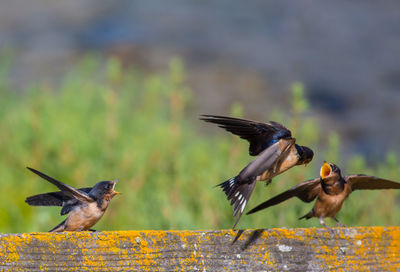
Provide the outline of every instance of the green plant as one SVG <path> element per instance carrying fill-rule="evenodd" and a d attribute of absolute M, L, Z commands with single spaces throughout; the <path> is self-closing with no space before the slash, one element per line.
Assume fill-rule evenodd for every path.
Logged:
<path fill-rule="evenodd" d="M 47 231 L 62 220 L 58 208 L 28 206 L 23 200 L 30 195 L 55 190 L 55 187 L 26 170 L 25 166 L 31 166 L 75 187 L 86 187 L 102 180 L 120 178 L 116 189 L 124 193 L 114 199 L 104 217 L 95 227 L 100 230 L 135 229 L 194 229 L 229 228 L 233 225 L 232 211 L 221 190 L 212 187 L 234 175 L 251 160 L 247 152 L 247 143 L 228 134 L 218 133 L 210 136 L 203 133 L 201 127 L 206 126 L 188 111 L 192 98 L 191 91 L 184 82 L 184 67 L 178 59 L 172 59 L 168 73 L 156 75 L 148 75 L 133 69 L 124 70 L 116 59 L 110 59 L 104 65 L 97 57 L 89 56 L 67 74 L 59 84 L 41 84 L 21 90 L 11 90 L 4 68 L 0 68 L 0 87 L 0 171 L 1 175 L 0 222 L 0 232 Z M 274 179 L 269 187 L 258 184 L 248 208 L 304 180 L 317 177 L 319 167 L 324 159 L 333 160 L 346 170 L 376 174 L 387 178 L 398 179 L 400 175 L 396 156 L 389 153 L 387 161 L 376 165 L 376 168 L 367 167 L 363 158 L 358 156 L 346 163 L 341 161 L 339 151 L 340 137 L 331 133 L 328 149 L 320 152 L 322 136 L 318 129 L 318 119 L 303 116 L 308 104 L 301 84 L 297 83 L 293 86 L 293 107 L 291 116 L 279 113 L 294 133 L 299 143 L 312 147 L 316 152 L 316 158 L 306 167 L 297 167 Z M 399 201 L 399 192 L 357 192 L 349 199 L 339 216 L 347 225 L 400 224 L 399 214 L 392 211 Z M 296 199 L 251 216 L 243 216 L 239 227 L 251 228 L 272 227 L 298 227 L 319 226 L 317 220 L 297 221 L 298 217 L 308 212 L 311 206 Z M 231 111 L 236 115 L 242 115 L 245 109 L 237 102 Z"/>

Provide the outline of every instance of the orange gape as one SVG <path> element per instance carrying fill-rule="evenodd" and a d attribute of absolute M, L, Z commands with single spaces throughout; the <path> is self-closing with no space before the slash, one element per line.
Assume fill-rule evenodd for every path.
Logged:
<path fill-rule="evenodd" d="M 320 170 L 320 177 L 323 179 L 330 175 L 331 171 L 331 169 L 328 163 L 324 161 L 324 163 Z"/>
<path fill-rule="evenodd" d="M 337 221 L 339 226 L 343 226 L 336 217 L 341 208 L 344 201 L 354 190 L 369 189 L 400 189 L 400 183 L 371 176 L 361 175 L 350 175 L 343 177 L 338 166 L 332 163 L 324 162 L 320 169 L 320 177 L 303 182 L 280 194 L 262 203 L 247 213 L 250 214 L 280 203 L 293 197 L 297 197 L 305 202 L 310 202 L 317 199 L 311 211 L 299 219 L 305 218 L 308 219 L 314 217 L 319 218 L 321 224 L 327 227 L 324 222 L 323 218 L 330 217 Z"/>

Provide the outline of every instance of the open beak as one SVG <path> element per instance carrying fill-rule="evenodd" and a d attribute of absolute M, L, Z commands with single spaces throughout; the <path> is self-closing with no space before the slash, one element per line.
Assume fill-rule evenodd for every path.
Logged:
<path fill-rule="evenodd" d="M 115 195 L 122 194 L 119 192 L 114 190 L 115 186 L 118 181 L 118 179 L 117 179 L 113 181 L 113 192 Z"/>
<path fill-rule="evenodd" d="M 332 170 L 329 164 L 325 161 L 324 162 L 324 163 L 321 168 L 320 171 L 320 177 L 323 179 L 330 175 L 330 174 Z"/>

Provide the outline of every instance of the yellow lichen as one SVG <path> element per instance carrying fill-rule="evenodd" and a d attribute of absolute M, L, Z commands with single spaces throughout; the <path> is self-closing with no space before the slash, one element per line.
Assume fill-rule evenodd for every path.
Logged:
<path fill-rule="evenodd" d="M 220 261 L 227 269 L 239 266 L 247 266 L 254 262 L 261 264 L 272 269 L 280 267 L 283 255 L 285 262 L 298 258 L 299 251 L 310 255 L 308 262 L 323 266 L 323 268 L 336 270 L 357 269 L 362 265 L 366 268 L 372 263 L 376 269 L 383 268 L 388 271 L 394 271 L 398 270 L 400 255 L 400 227 L 372 227 L 364 228 L 334 229 L 334 236 L 324 229 L 311 228 L 307 229 L 272 229 L 259 231 L 260 235 L 255 242 L 249 244 L 245 250 L 239 248 L 244 245 L 256 230 L 246 230 L 239 238 L 234 245 L 226 244 L 226 240 L 233 241 L 237 233 L 231 230 L 212 231 L 119 231 L 90 233 L 86 232 L 13 234 L 0 236 L 0 271 L 4 270 L 3 264 L 12 265 L 13 271 L 23 271 L 30 266 L 35 266 L 43 271 L 66 267 L 73 271 L 88 270 L 86 271 L 103 270 L 113 271 L 113 267 L 147 271 L 151 270 L 159 264 L 161 259 L 168 256 L 169 270 L 180 270 L 183 266 L 189 270 L 210 270 L 210 257 L 216 258 L 214 250 L 221 246 L 225 247 L 218 252 L 225 252 Z M 270 243 L 278 240 L 277 244 Z"/>

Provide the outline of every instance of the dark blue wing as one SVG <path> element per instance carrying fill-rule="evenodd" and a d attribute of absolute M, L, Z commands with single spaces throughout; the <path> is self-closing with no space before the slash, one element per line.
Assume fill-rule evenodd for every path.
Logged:
<path fill-rule="evenodd" d="M 61 191 L 57 191 L 59 192 L 52 192 L 31 196 L 26 198 L 25 202 L 32 206 L 62 206 L 64 202 L 68 201 L 68 200 L 72 199 L 71 197 L 65 194 Z M 80 191 L 84 192 L 88 194 L 92 188 L 91 187 L 89 188 L 83 188 L 77 189 Z"/>
<path fill-rule="evenodd" d="M 254 121 L 236 118 L 222 116 L 210 115 L 202 115 L 200 119 L 204 121 L 217 124 L 221 127 L 234 134 L 239 136 L 240 138 L 245 139 L 250 143 L 249 152 L 250 155 L 255 156 L 259 154 L 264 150 L 280 140 L 280 139 L 284 139 L 291 138 L 291 132 L 285 127 L 281 124 L 276 122 L 263 123 Z"/>

